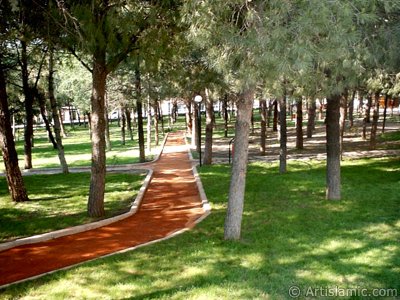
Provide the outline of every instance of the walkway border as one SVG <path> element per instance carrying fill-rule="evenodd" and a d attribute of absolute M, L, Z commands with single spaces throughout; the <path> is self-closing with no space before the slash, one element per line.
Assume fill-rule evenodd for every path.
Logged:
<path fill-rule="evenodd" d="M 66 228 L 59 230 L 23 238 L 18 239 L 0 244 L 0 252 L 19 246 L 28 244 L 32 244 L 41 242 L 53 239 L 64 236 L 70 235 L 87 231 L 108 225 L 115 222 L 122 220 L 131 216 L 136 213 L 139 207 L 153 175 L 153 170 L 149 168 L 143 168 L 137 170 L 147 172 L 147 175 L 137 195 L 128 212 L 109 218 L 98 221 L 80 225 Z M 156 162 L 160 158 L 164 148 L 168 135 L 167 133 L 161 146 L 158 154 L 153 161 L 139 164 L 135 164 L 131 166 L 139 165 L 139 166 Z M 112 168 L 108 172 L 114 172 L 123 171 L 123 169 L 120 170 Z"/>
<path fill-rule="evenodd" d="M 54 270 L 34 276 L 20 280 L 0 286 L 0 290 L 8 287 L 12 285 L 36 279 L 59 271 L 66 270 L 103 258 L 118 254 L 122 254 L 143 247 L 167 240 L 183 233 L 190 230 L 197 224 L 204 220 L 211 212 L 211 207 L 206 196 L 201 180 L 196 168 L 197 164 L 194 163 L 190 148 L 187 143 L 186 136 L 184 136 L 185 144 L 187 147 L 188 155 L 192 162 L 192 171 L 196 181 L 202 203 L 202 206 L 205 212 L 203 215 L 198 218 L 192 223 L 187 223 L 186 227 L 171 233 L 165 237 L 161 238 L 145 243 L 128 248 L 115 252 L 111 253 L 78 263 Z M 165 138 L 162 149 L 163 149 L 166 141 L 166 138 Z M 160 154 L 157 159 L 158 160 L 161 155 L 161 150 Z M 140 197 L 143 197 L 145 191 L 143 191 L 143 195 Z M 141 191 L 144 186 L 143 184 Z"/>

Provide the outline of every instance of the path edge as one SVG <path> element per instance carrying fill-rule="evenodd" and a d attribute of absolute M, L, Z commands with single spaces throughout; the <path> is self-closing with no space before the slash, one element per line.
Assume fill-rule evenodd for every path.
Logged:
<path fill-rule="evenodd" d="M 192 163 L 192 169 L 200 195 L 201 200 L 203 209 L 204 209 L 205 213 L 194 221 L 187 223 L 185 227 L 179 230 L 172 232 L 164 237 L 151 241 L 128 248 L 91 259 L 61 268 L 27 278 L 23 279 L 0 286 L 0 290 L 9 287 L 9 286 L 33 280 L 48 275 L 61 271 L 70 269 L 93 261 L 111 256 L 118 254 L 122 254 L 131 251 L 160 242 L 170 239 L 185 232 L 190 230 L 197 224 L 204 220 L 211 212 L 211 206 L 209 203 L 197 170 L 197 165 L 194 161 L 185 134 L 184 139 L 187 147 L 188 155 Z M 162 150 L 163 149 L 166 141 L 165 139 Z"/>
<path fill-rule="evenodd" d="M 187 135 L 185 134 L 184 138 L 188 153 L 189 158 L 192 164 L 192 171 L 196 181 L 196 184 L 198 188 L 200 194 L 200 198 L 202 202 L 202 206 L 205 212 L 205 213 L 193 222 L 193 226 L 199 223 L 207 217 L 211 212 L 211 206 L 206 195 L 200 176 L 197 169 L 198 163 L 199 162 L 195 162 L 191 152 L 191 148 L 187 141 Z"/>
<path fill-rule="evenodd" d="M 143 168 L 139 171 L 145 170 L 147 174 L 141 187 L 137 195 L 128 212 L 109 218 L 98 221 L 62 229 L 50 232 L 32 236 L 23 238 L 8 242 L 2 243 L 0 245 L 0 252 L 19 246 L 47 241 L 53 239 L 65 236 L 83 232 L 105 226 L 124 219 L 134 215 L 137 211 L 141 203 L 145 193 L 152 178 L 153 174 L 153 170 L 149 168 Z M 163 151 L 168 135 L 167 133 L 161 146 L 158 154 L 154 160 L 151 163 L 158 161 Z M 118 170 L 110 170 L 110 172 L 118 172 Z M 149 164 L 149 162 L 141 164 Z"/>

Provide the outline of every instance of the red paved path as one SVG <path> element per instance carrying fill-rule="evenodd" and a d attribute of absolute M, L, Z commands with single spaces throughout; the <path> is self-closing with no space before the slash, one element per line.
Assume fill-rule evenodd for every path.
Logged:
<path fill-rule="evenodd" d="M 0 286 L 92 259 L 148 242 L 159 239 L 186 227 L 192 227 L 195 220 L 204 214 L 197 186 L 192 171 L 191 166 L 183 136 L 179 134 L 170 134 L 160 158 L 153 166 L 154 175 L 145 194 L 140 208 L 136 214 L 121 221 L 96 229 L 43 242 L 21 246 L 0 252 Z"/>

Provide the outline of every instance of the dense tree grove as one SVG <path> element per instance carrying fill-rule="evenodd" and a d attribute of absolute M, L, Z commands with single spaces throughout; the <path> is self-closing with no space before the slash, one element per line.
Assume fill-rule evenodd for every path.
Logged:
<path fill-rule="evenodd" d="M 77 107 L 89 124 L 92 146 L 92 158 L 88 213 L 92 217 L 103 217 L 106 164 L 106 151 L 111 149 L 108 131 L 108 113 L 117 110 L 121 120 L 121 143 L 125 143 L 127 131 L 131 140 L 138 135 L 141 162 L 146 160 L 144 133 L 144 114 L 147 119 L 147 144 L 149 153 L 153 127 L 157 145 L 159 132 L 164 130 L 164 121 L 160 106 L 162 99 L 173 99 L 170 123 L 176 120 L 178 99 L 187 106 L 186 122 L 194 147 L 197 140 L 195 95 L 201 95 L 206 113 L 206 132 L 204 164 L 211 164 L 214 121 L 214 103 L 221 102 L 220 112 L 225 124 L 225 138 L 228 131 L 229 107 L 236 108 L 235 145 L 225 228 L 225 239 L 239 239 L 244 202 L 249 136 L 251 130 L 254 98 L 260 100 L 261 125 L 260 154 L 266 154 L 266 130 L 273 117 L 274 129 L 279 130 L 280 146 L 280 173 L 286 173 L 287 134 L 286 117 L 296 109 L 296 149 L 303 149 L 303 115 L 307 115 L 306 137 L 310 138 L 313 134 L 318 109 L 326 102 L 326 199 L 340 200 L 340 164 L 346 117 L 353 124 L 354 100 L 357 94 L 359 99 L 367 98 L 364 123 L 371 122 L 370 148 L 376 147 L 380 97 L 384 96 L 385 110 L 382 131 L 385 131 L 386 105 L 400 93 L 400 5 L 399 1 L 371 0 L 303 1 L 220 0 L 122 1 L 95 0 L 89 1 L 40 1 L 6 0 L 0 2 L 0 143 L 6 168 L 8 185 L 13 201 L 24 201 L 28 199 L 19 167 L 12 134 L 10 106 L 25 124 L 24 144 L 25 168 L 32 168 L 33 124 L 34 116 L 41 113 L 57 150 L 63 173 L 69 173 L 62 142 L 63 124 L 59 112 L 61 106 Z"/>

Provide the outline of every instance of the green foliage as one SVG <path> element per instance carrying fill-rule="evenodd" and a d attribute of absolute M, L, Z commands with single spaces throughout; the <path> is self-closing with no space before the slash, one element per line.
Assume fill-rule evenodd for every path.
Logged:
<path fill-rule="evenodd" d="M 52 231 L 72 226 L 88 223 L 96 220 L 87 216 L 86 210 L 86 206 L 90 175 L 89 173 L 73 173 L 75 174 L 35 175 L 24 177 L 25 184 L 31 201 L 17 204 L 12 202 L 7 192 L 7 186 L 5 177 L 0 177 L 0 225 L 1 229 L 0 236 L 0 241 L 5 241 L 14 239 Z M 105 219 L 120 214 L 129 210 L 130 206 L 142 184 L 143 175 L 121 174 L 108 174 L 106 179 L 105 208 L 106 212 Z"/>
<path fill-rule="evenodd" d="M 288 299 L 289 286 L 297 285 L 302 289 L 309 287 L 372 288 L 400 288 L 398 278 L 400 263 L 400 247 L 398 241 L 400 234 L 399 211 L 400 161 L 396 159 L 374 159 L 346 162 L 343 168 L 343 201 L 331 202 L 324 200 L 324 166 L 318 162 L 289 164 L 290 173 L 278 175 L 274 164 L 252 164 L 249 169 L 243 226 L 243 239 L 237 242 L 227 242 L 223 240 L 223 225 L 229 185 L 229 166 L 224 165 L 201 168 L 201 177 L 213 209 L 211 215 L 191 231 L 163 242 L 130 252 L 95 261 L 32 281 L 9 287 L 1 292 L 5 300 L 17 297 L 28 298 L 117 299 L 122 298 L 163 299 Z"/>

